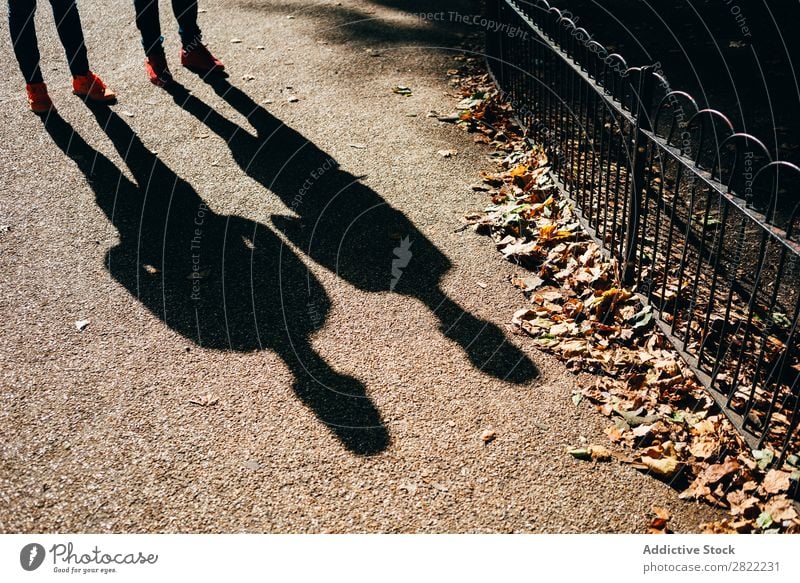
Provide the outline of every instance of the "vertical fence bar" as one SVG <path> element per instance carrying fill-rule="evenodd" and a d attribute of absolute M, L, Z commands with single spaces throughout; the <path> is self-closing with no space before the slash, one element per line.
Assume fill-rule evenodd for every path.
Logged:
<path fill-rule="evenodd" d="M 634 94 L 636 102 L 635 123 L 635 141 L 633 147 L 633 160 L 631 165 L 632 175 L 632 187 L 629 198 L 629 204 L 627 216 L 627 229 L 625 237 L 623 282 L 630 286 L 635 282 L 637 267 L 636 260 L 644 192 L 646 185 L 645 168 L 648 158 L 648 139 L 644 131 L 652 131 L 651 120 L 654 83 L 653 66 L 641 67 L 638 87 Z"/>

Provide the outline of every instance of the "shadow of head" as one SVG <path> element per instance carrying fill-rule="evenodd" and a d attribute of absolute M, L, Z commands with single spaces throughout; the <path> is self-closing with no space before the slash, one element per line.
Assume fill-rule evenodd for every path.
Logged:
<path fill-rule="evenodd" d="M 208 76 L 207 81 L 218 95 L 248 120 L 252 130 L 240 127 L 177 84 L 170 88 L 174 101 L 224 139 L 237 163 L 247 174 L 281 199 L 290 214 L 274 216 L 273 223 L 294 245 L 315 261 L 360 290 L 381 293 L 392 292 L 416 298 L 427 306 L 439 320 L 442 332 L 461 346 L 475 367 L 492 376 L 522 384 L 539 375 L 533 362 L 511 343 L 496 325 L 473 316 L 441 290 L 441 280 L 451 267 L 451 262 L 408 218 L 355 176 L 343 170 L 332 156 L 263 108 L 225 78 Z M 409 189 L 420 187 L 409 183 Z"/>
<path fill-rule="evenodd" d="M 131 182 L 109 158 L 91 147 L 65 120 L 55 113 L 48 115 L 44 125 L 56 144 L 77 163 L 95 192 L 96 202 L 119 233 L 119 243 L 108 251 L 105 264 L 111 276 L 169 327 L 206 349 L 246 352 L 267 349 L 276 352 L 295 376 L 294 392 L 341 441 L 351 451 L 364 455 L 382 452 L 389 444 L 389 435 L 363 385 L 357 379 L 334 371 L 313 348 L 308 337 L 323 326 L 331 303 L 322 285 L 270 228 L 242 217 L 218 214 L 208 206 L 189 183 L 177 175 L 143 144 L 127 123 L 106 107 L 91 109 L 135 179 Z"/>

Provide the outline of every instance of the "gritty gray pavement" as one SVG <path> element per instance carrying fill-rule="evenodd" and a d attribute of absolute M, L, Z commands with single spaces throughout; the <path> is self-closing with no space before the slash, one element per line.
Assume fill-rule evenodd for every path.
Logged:
<path fill-rule="evenodd" d="M 624 465 L 579 462 L 564 453 L 582 438 L 604 444 L 607 421 L 585 404 L 576 408 L 569 398 L 580 379 L 506 327 L 523 298 L 506 281 L 515 268 L 501 260 L 488 239 L 458 228 L 463 214 L 484 206 L 484 194 L 470 190 L 480 169 L 490 170 L 489 151 L 459 129 L 426 116 L 430 111 L 451 112 L 454 103 L 446 79 L 468 27 L 425 22 L 400 10 L 429 3 L 382 0 L 201 2 L 204 37 L 231 72 L 224 92 L 178 66 L 175 27 L 168 2 L 162 2 L 162 20 L 173 71 L 189 93 L 172 95 L 147 83 L 130 0 L 85 0 L 80 3 L 92 65 L 121 96 L 113 114 L 93 113 L 69 92 L 69 77 L 46 1 L 37 15 L 44 74 L 71 140 L 26 110 L 22 80 L 12 57 L 0 61 L 0 139 L 0 319 L 0 532 L 644 532 L 653 504 L 674 512 L 673 529 L 690 532 L 717 515 L 709 508 L 680 501 L 671 488 Z M 229 246 L 249 245 L 233 276 L 210 264 L 208 295 L 224 299 L 222 329 L 203 313 L 194 321 L 191 300 L 156 283 L 188 247 L 171 226 L 157 238 L 148 229 L 168 214 L 185 220 L 184 207 L 206 204 L 206 224 L 219 237 L 207 253 L 232 263 Z M 349 231 L 325 222 L 319 196 L 352 178 L 333 220 L 348 220 Z M 318 198 L 291 202 L 317 165 L 330 157 L 339 163 L 311 189 Z M 475 3 L 448 1 L 441 8 L 475 14 Z M 279 128 L 262 156 L 256 132 Z M 240 330 L 254 315 L 260 318 L 256 339 Z M 410 238 L 409 256 L 392 266 L 404 236 Z M 4 4 L 0 34 L 5 52 L 10 52 Z M 413 88 L 409 98 L 391 92 L 397 84 Z M 485 445 L 480 436 L 491 428 L 497 439 Z M 459 151 L 449 159 L 436 154 L 444 148 Z M 135 205 L 147 194 L 147 213 Z M 257 290 L 252 303 L 241 290 Z"/>

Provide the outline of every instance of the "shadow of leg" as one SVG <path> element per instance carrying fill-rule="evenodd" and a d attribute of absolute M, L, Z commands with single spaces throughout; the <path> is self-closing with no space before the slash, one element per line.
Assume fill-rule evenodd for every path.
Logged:
<path fill-rule="evenodd" d="M 379 412 L 366 392 L 364 385 L 355 378 L 336 372 L 318 355 L 310 345 L 301 340 L 292 342 L 291 349 L 279 354 L 292 371 L 296 379 L 293 388 L 299 399 L 313 411 L 319 420 L 327 425 L 347 449 L 359 455 L 375 455 L 387 449 L 390 444 L 390 435 L 382 420 Z"/>
<path fill-rule="evenodd" d="M 421 299 L 437 317 L 443 334 L 460 345 L 476 368 L 499 379 L 521 384 L 538 378 L 540 374 L 535 364 L 520 350 L 508 341 L 503 332 L 493 324 L 478 318 L 462 308 L 444 293 L 437 289 L 430 295 L 426 294 Z"/>

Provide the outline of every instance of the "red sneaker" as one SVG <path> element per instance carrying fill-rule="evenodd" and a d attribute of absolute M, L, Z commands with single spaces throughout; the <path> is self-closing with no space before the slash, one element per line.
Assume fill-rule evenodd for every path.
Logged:
<path fill-rule="evenodd" d="M 180 52 L 181 65 L 189 69 L 204 72 L 209 72 L 213 70 L 220 71 L 224 70 L 224 64 L 210 53 L 206 46 L 199 43 L 196 47 L 189 50 L 182 48 Z"/>
<path fill-rule="evenodd" d="M 45 82 L 26 84 L 27 98 L 31 111 L 38 114 L 43 114 L 55 109 L 48 93 Z"/>
<path fill-rule="evenodd" d="M 81 75 L 73 77 L 73 93 L 78 96 L 98 103 L 110 103 L 116 101 L 116 94 L 106 86 L 99 76 L 90 71 L 85 75 Z"/>
<path fill-rule="evenodd" d="M 175 82 L 167 64 L 164 52 L 158 52 L 148 56 L 145 62 L 145 67 L 151 82 L 155 85 L 161 87 L 165 87 Z"/>

